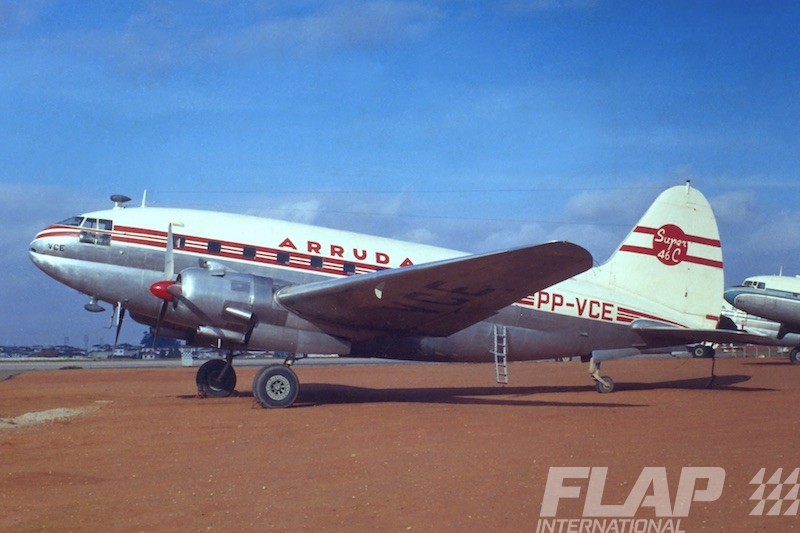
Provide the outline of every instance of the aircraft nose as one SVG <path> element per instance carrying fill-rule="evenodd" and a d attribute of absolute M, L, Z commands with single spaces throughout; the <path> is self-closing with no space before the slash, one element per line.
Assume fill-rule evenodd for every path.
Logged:
<path fill-rule="evenodd" d="M 723 296 L 726 301 L 732 305 L 736 306 L 736 299 L 743 291 L 741 287 L 734 287 L 724 291 Z"/>
<path fill-rule="evenodd" d="M 36 234 L 36 235 L 29 245 L 29 258 L 41 269 L 43 269 L 43 264 L 57 247 L 50 236 L 43 234 L 48 230 L 44 230 Z"/>
<path fill-rule="evenodd" d="M 42 239 L 37 237 L 30 243 L 29 248 L 29 256 L 33 263 L 40 267 L 41 261 L 46 246 Z"/>

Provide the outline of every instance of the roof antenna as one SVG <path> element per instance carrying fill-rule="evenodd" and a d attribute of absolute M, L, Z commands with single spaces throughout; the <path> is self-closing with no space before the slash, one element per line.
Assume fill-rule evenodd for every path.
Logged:
<path fill-rule="evenodd" d="M 146 188 L 143 192 L 141 207 L 144 208 L 146 207 L 147 189 Z"/>
<path fill-rule="evenodd" d="M 110 198 L 114 204 L 115 208 L 123 208 L 125 203 L 129 202 L 130 198 L 124 195 L 116 194 Z"/>

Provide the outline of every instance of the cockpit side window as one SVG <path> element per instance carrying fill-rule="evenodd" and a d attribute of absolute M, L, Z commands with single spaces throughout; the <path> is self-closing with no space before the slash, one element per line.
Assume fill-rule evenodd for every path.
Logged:
<path fill-rule="evenodd" d="M 80 242 L 101 245 L 110 245 L 111 241 L 111 232 L 113 228 L 113 222 L 110 220 L 102 219 L 86 218 L 81 225 L 83 229 L 80 233 Z"/>

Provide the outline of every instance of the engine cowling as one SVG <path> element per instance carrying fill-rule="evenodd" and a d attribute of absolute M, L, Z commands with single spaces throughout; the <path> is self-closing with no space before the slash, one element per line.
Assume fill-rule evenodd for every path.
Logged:
<path fill-rule="evenodd" d="M 280 326 L 286 323 L 287 312 L 273 301 L 274 280 L 265 277 L 222 270 L 216 271 L 199 268 L 190 268 L 181 272 L 176 282 L 180 287 L 180 294 L 170 312 L 169 320 L 192 328 L 205 327 L 232 331 L 238 334 L 247 334 L 256 323 L 267 323 Z"/>
<path fill-rule="evenodd" d="M 309 353 L 329 353 L 346 354 L 350 352 L 350 341 L 326 334 L 309 324 L 308 328 L 286 327 L 289 312 L 274 301 L 273 294 L 282 285 L 271 278 L 234 272 L 223 269 L 208 269 L 195 267 L 182 271 L 175 283 L 180 289 L 170 289 L 168 293 L 177 295 L 170 301 L 168 320 L 193 329 L 201 338 L 227 347 Z M 292 325 L 297 326 L 304 322 L 295 318 Z"/>

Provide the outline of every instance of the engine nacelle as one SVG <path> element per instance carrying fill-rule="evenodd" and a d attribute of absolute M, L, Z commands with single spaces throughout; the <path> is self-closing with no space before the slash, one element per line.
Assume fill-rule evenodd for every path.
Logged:
<path fill-rule="evenodd" d="M 193 329 L 200 343 L 236 348 L 285 351 L 295 353 L 335 353 L 344 355 L 350 352 L 349 341 L 320 332 L 309 323 L 307 328 L 302 328 L 302 319 L 293 321 L 291 325 L 301 327 L 286 327 L 289 312 L 274 301 L 273 294 L 277 288 L 272 278 L 227 271 L 220 269 L 189 268 L 181 272 L 176 283 L 180 287 L 179 296 L 175 297 L 167 315 L 167 320 Z"/>
<path fill-rule="evenodd" d="M 200 268 L 189 268 L 180 273 L 177 282 L 180 286 L 180 296 L 175 299 L 175 305 L 170 309 L 169 320 L 192 328 L 205 327 L 241 333 L 248 333 L 255 323 L 266 323 L 280 326 L 286 323 L 287 311 L 276 304 L 273 299 L 274 281 L 270 278 L 221 270 L 217 271 Z"/>

